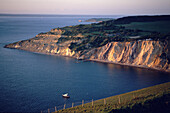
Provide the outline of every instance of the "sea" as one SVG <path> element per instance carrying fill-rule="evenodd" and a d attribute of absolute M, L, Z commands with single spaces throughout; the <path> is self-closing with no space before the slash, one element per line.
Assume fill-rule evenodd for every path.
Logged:
<path fill-rule="evenodd" d="M 62 109 L 65 103 L 67 108 L 73 102 L 78 105 L 78 103 L 81 104 L 81 101 L 88 102 L 93 99 L 96 100 L 120 94 L 155 85 L 163 83 L 170 81 L 170 77 L 169 73 L 159 71 L 155 70 L 132 67 L 113 64 L 102 63 L 89 61 L 78 61 L 75 59 L 67 57 L 46 55 L 21 50 L 5 48 L 3 47 L 7 44 L 26 39 L 32 38 L 39 33 L 43 32 L 47 32 L 54 28 L 62 27 L 66 26 L 82 24 L 90 24 L 90 22 L 84 22 L 86 20 L 92 18 L 111 18 L 115 19 L 122 16 L 116 15 L 16 15 L 0 14 L 0 112 L 38 112 L 50 110 L 56 106 L 58 109 Z M 61 96 L 65 93 L 69 93 L 70 98 L 66 99 Z M 79 20 L 84 20 L 80 23 Z"/>

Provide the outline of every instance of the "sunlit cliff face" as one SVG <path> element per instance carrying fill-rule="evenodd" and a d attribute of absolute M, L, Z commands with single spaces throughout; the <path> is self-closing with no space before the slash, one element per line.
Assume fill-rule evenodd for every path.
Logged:
<path fill-rule="evenodd" d="M 84 55 L 85 58 L 98 60 L 102 60 L 110 62 L 119 63 L 127 65 L 139 66 L 144 67 L 148 67 L 157 69 L 161 69 L 165 70 L 170 71 L 170 64 L 168 64 L 168 58 L 166 57 L 166 53 L 168 48 L 164 48 L 164 46 L 162 42 L 158 41 L 136 41 L 132 42 L 113 42 L 109 43 L 102 47 L 90 50 L 89 52 Z"/>

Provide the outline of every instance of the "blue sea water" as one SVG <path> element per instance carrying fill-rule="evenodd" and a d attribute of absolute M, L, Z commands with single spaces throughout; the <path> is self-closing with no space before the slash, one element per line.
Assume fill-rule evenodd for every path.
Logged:
<path fill-rule="evenodd" d="M 119 94 L 162 83 L 169 82 L 170 78 L 169 74 L 164 72 L 160 72 L 155 70 L 151 70 L 132 67 L 111 64 L 92 62 L 78 62 L 74 59 L 66 57 L 54 56 L 46 55 L 19 50 L 3 48 L 4 45 L 21 40 L 31 38 L 41 32 L 46 32 L 54 28 L 67 26 L 71 25 L 75 25 L 79 24 L 78 20 L 85 20 L 90 18 L 99 17 L 105 17 L 116 18 L 117 16 L 90 16 L 62 15 L 0 15 L 0 112 L 39 112 L 55 106 L 59 106 L 68 103 L 77 102 L 81 102 L 82 99 L 86 101 L 87 100 L 94 99 L 95 100 Z M 72 98 L 65 100 L 61 95 L 68 92 Z M 80 24 L 87 24 L 84 22 Z"/>

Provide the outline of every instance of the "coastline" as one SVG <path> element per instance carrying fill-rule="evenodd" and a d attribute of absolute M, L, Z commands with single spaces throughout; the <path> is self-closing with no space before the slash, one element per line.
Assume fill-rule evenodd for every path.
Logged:
<path fill-rule="evenodd" d="M 146 35 L 151 38 L 144 37 L 139 40 L 139 38 L 132 40 L 129 37 L 127 41 L 122 37 L 126 36 L 126 32 L 129 33 L 129 36 L 134 35 L 134 33 L 140 34 L 141 32 L 127 30 L 124 28 L 115 27 L 117 21 L 119 22 L 121 19 L 130 20 L 127 18 L 133 18 L 136 23 L 136 18 L 140 18 L 141 21 L 144 18 L 155 20 L 155 18 L 160 19 L 160 16 L 147 17 L 143 16 L 139 17 L 133 17 L 128 17 L 120 18 L 111 22 L 111 26 L 106 28 L 105 24 L 110 25 L 109 21 L 107 22 L 94 25 L 93 24 L 85 25 L 72 26 L 68 26 L 61 28 L 57 28 L 53 29 L 48 32 L 44 33 L 40 33 L 34 37 L 26 40 L 23 40 L 6 45 L 5 48 L 13 48 L 33 52 L 50 55 L 61 56 L 91 61 L 107 63 L 111 63 L 119 65 L 129 66 L 141 68 L 150 69 L 166 72 L 170 72 L 169 55 L 169 47 L 167 39 L 169 35 L 166 36 L 162 35 L 160 37 L 156 37 L 157 33 L 152 35 Z M 103 31 L 100 29 L 106 29 L 114 30 L 109 34 L 110 30 L 107 34 L 103 34 Z M 170 18 L 170 16 L 161 16 L 162 19 Z M 98 31 L 97 35 L 92 34 L 96 30 Z M 86 37 L 87 33 L 91 33 L 91 35 L 89 35 Z M 101 38 L 98 34 L 102 34 Z M 88 36 L 92 38 L 87 39 Z M 89 29 L 86 31 L 83 29 Z M 120 29 L 124 30 L 120 32 Z M 110 40 L 113 38 L 115 40 Z"/>
<path fill-rule="evenodd" d="M 88 61 L 96 62 L 101 63 L 114 64 L 118 65 L 127 66 L 139 68 L 151 70 L 159 71 L 167 73 L 170 73 L 170 71 L 168 71 L 161 69 L 149 67 L 144 66 L 140 65 L 126 64 L 124 63 L 112 62 L 104 60 L 90 59 L 80 59 L 73 56 L 59 55 L 60 54 L 48 53 L 38 52 L 29 50 L 17 48 L 12 48 L 4 46 L 4 48 L 15 49 L 22 50 L 34 53 L 46 55 L 59 56 L 63 57 L 67 57 L 79 60 Z"/>

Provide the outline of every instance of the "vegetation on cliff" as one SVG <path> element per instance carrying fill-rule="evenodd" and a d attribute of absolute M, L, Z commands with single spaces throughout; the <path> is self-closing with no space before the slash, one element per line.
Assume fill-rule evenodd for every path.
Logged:
<path fill-rule="evenodd" d="M 62 42 L 69 40 L 80 40 L 83 42 L 79 43 L 73 43 L 70 45 L 70 49 L 73 50 L 78 51 L 87 49 L 92 48 L 100 47 L 110 42 L 116 42 L 114 41 L 123 42 L 129 41 L 144 40 L 148 39 L 153 40 L 162 40 L 162 41 L 170 39 L 170 30 L 169 32 L 170 26 L 170 16 L 134 16 L 130 17 L 124 17 L 116 20 L 112 20 L 106 21 L 100 23 L 96 23 L 88 25 L 87 25 L 67 26 L 60 29 L 64 32 L 61 34 L 66 36 L 59 39 L 61 43 Z M 128 25 L 134 22 L 139 22 L 142 24 L 147 23 L 145 22 L 150 22 L 153 21 L 157 23 L 159 23 L 159 29 L 155 30 L 152 27 L 148 29 L 148 26 L 153 26 L 154 28 L 154 25 L 150 24 L 147 26 L 142 27 L 144 28 L 135 27 L 138 25 L 136 24 L 135 24 L 131 27 L 127 27 Z M 82 37 L 77 37 L 78 33 L 82 35 Z M 163 33 L 160 31 L 164 30 Z"/>

